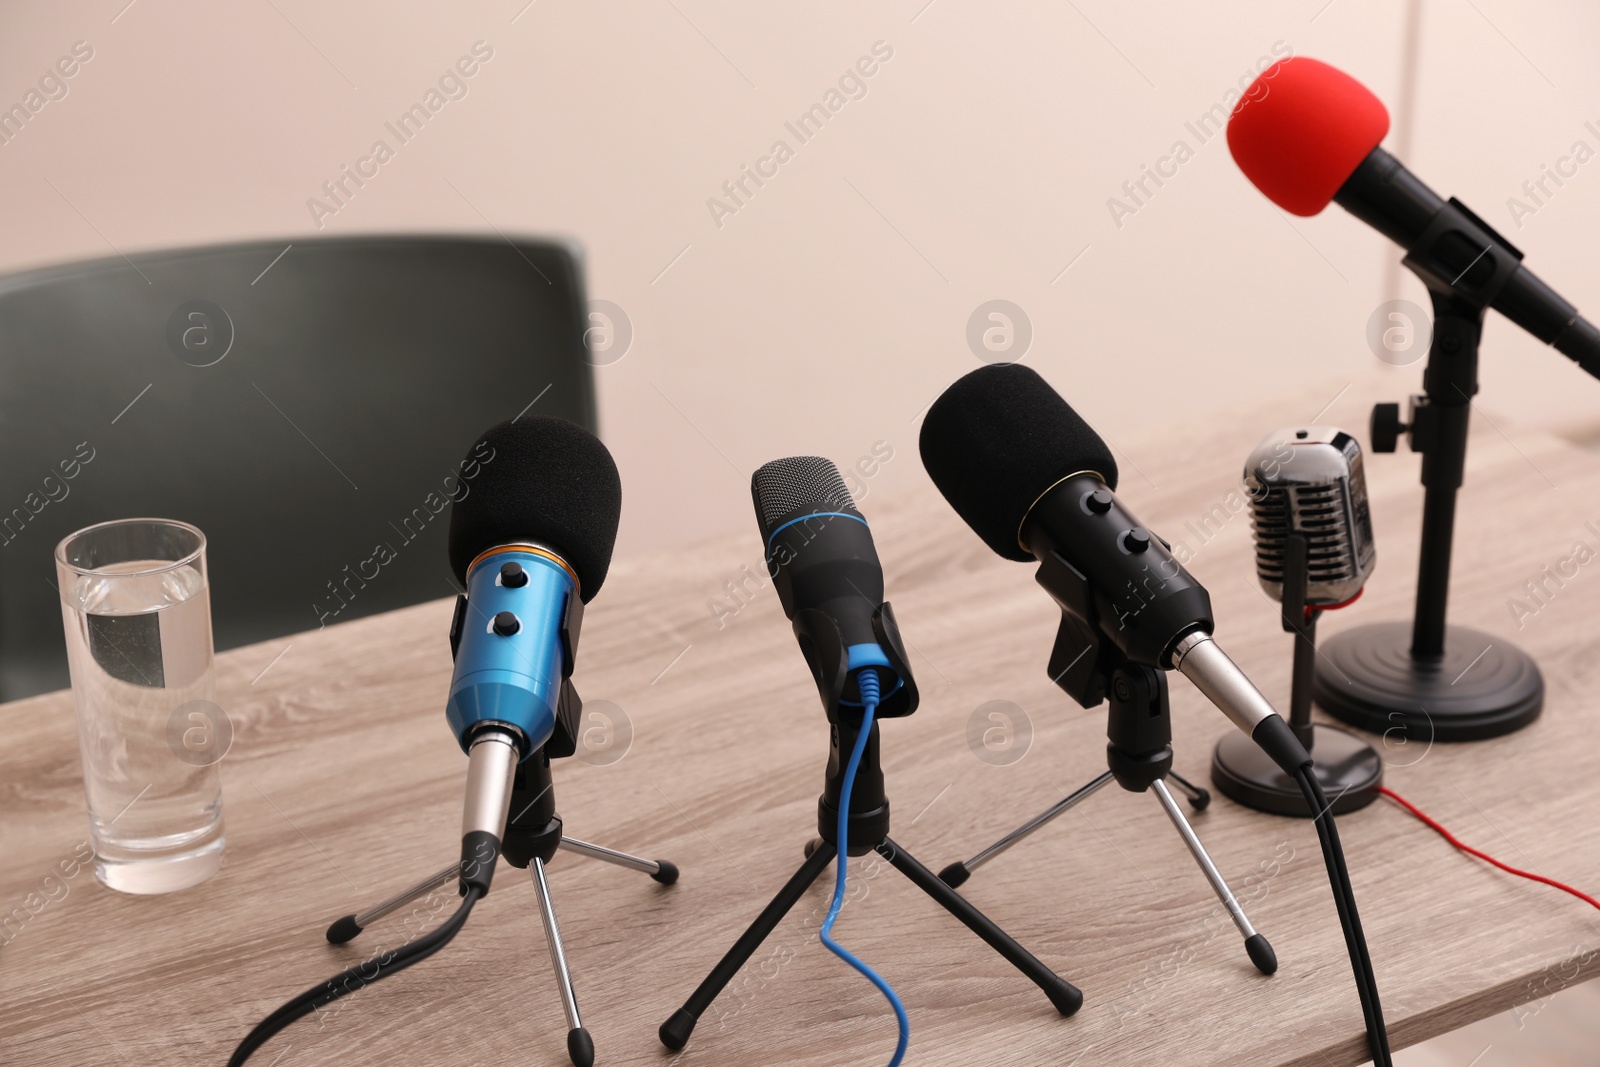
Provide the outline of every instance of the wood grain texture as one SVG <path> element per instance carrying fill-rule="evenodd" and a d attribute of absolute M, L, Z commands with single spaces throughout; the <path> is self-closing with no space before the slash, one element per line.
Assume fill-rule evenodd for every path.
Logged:
<path fill-rule="evenodd" d="M 882 998 L 814 941 L 830 881 L 816 885 L 674 1057 L 662 1051 L 654 1032 L 797 865 L 814 826 L 827 726 L 772 590 L 747 581 L 746 605 L 718 625 L 708 604 L 761 568 L 753 530 L 687 552 L 619 559 L 585 621 L 577 683 L 586 699 L 619 705 L 635 733 L 628 755 L 605 767 L 567 759 L 556 770 L 557 803 L 573 836 L 679 863 L 683 880 L 669 889 L 634 873 L 563 854 L 550 872 L 584 1017 L 605 1065 L 871 1064 L 888 1059 L 895 1028 Z M 323 943 L 326 923 L 399 890 L 454 857 L 465 762 L 442 722 L 450 602 L 441 601 L 221 655 L 218 693 L 237 730 L 223 767 L 229 855 L 223 872 L 202 887 L 165 899 L 118 896 L 81 873 L 0 949 L 0 1064 L 219 1064 L 254 1021 L 303 989 L 405 936 L 394 919 L 341 948 Z M 1082 1012 L 1063 1021 L 1033 986 L 888 867 L 857 860 L 858 899 L 845 910 L 838 936 L 899 988 L 912 1019 L 911 1064 L 1342 1064 L 1365 1060 L 1359 1009 L 1312 826 L 1247 811 L 1220 798 L 1193 823 L 1283 965 L 1262 978 L 1153 798 L 1109 789 L 980 871 L 964 892 L 1087 997 Z M 969 854 L 1104 769 L 1104 709 L 1086 712 L 1050 686 L 1044 669 L 1056 617 L 1028 568 L 995 559 L 928 488 L 908 497 L 864 501 L 925 697 L 917 715 L 882 728 L 896 840 L 934 869 Z M 1519 633 L 1505 602 L 1580 540 L 1600 546 L 1600 459 L 1552 438 L 1477 419 L 1459 523 L 1452 619 L 1515 641 L 1539 658 L 1549 687 L 1545 715 L 1533 728 L 1495 742 L 1431 748 L 1385 745 L 1389 783 L 1472 842 L 1522 866 L 1593 889 L 1600 881 L 1593 811 L 1600 794 L 1600 746 L 1594 744 L 1600 563 L 1583 568 Z M 1600 945 L 1600 916 L 1560 893 L 1511 878 L 1456 853 L 1408 816 L 1384 802 L 1340 821 L 1395 1047 L 1406 1046 L 1589 977 L 1600 964 L 1560 965 Z M 566 1064 L 561 1011 L 526 874 L 507 867 L 456 943 L 431 960 L 294 1026 L 256 1056 L 261 1064 Z M 1281 707 L 1287 702 L 1291 648 L 1252 573 L 1247 513 L 1234 514 L 1203 547 L 1189 526 L 1235 490 L 1242 458 L 1266 431 L 1316 412 L 1339 385 L 1192 429 L 1127 436 L 1121 497 L 1153 528 L 1198 550 L 1190 568 L 1213 592 L 1221 642 Z M 0 707 L 0 912 L 19 905 L 87 833 L 71 701 L 56 693 Z M 1421 500 L 1415 455 L 1368 460 L 1381 564 L 1360 606 L 1325 619 L 1324 635 L 1360 622 L 1409 617 Z M 965 739 L 973 709 L 996 698 L 1021 705 L 1034 731 L 1027 756 L 1006 767 L 980 762 Z M 1174 676 L 1176 769 L 1200 781 L 1227 722 Z M 1365 405 L 1398 390 L 1375 379 L 1347 392 L 1326 419 L 1361 426 Z M 912 427 L 891 462 L 917 464 Z"/>

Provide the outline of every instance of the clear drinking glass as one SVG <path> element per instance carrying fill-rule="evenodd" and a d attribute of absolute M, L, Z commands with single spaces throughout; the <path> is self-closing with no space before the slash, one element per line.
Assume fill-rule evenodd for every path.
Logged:
<path fill-rule="evenodd" d="M 225 716 L 214 702 L 213 653 L 204 534 L 191 524 L 161 519 L 128 519 L 93 525 L 70 535 L 56 547 L 56 563 L 98 880 L 128 894 L 157 894 L 184 889 L 206 880 L 220 868 L 224 847 L 219 762 L 232 736 Z"/>

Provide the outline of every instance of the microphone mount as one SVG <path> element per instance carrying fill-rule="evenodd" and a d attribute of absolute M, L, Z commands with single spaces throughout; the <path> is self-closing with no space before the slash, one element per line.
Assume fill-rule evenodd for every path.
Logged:
<path fill-rule="evenodd" d="M 836 621 L 826 612 L 811 607 L 795 611 L 792 626 L 830 723 L 836 726 L 851 722 L 859 726 L 862 710 L 858 699 L 852 699 L 850 651 Z M 873 607 L 871 619 L 872 632 L 887 662 L 877 666 L 893 675 L 874 715 L 878 719 L 902 717 L 912 714 L 918 705 L 919 695 L 891 606 L 885 601 Z"/>
<path fill-rule="evenodd" d="M 1284 631 L 1295 636 L 1289 723 L 1295 736 L 1316 761 L 1312 769 L 1325 794 L 1333 798 L 1330 810 L 1337 815 L 1361 809 L 1377 799 L 1385 765 L 1377 751 L 1366 741 L 1337 727 L 1312 721 L 1312 696 L 1317 659 L 1316 632 L 1318 618 L 1327 607 L 1309 604 L 1311 540 L 1302 529 L 1291 529 L 1285 539 L 1280 622 Z M 1212 781 L 1224 795 L 1253 809 L 1281 815 L 1308 817 L 1314 814 L 1298 784 L 1248 739 L 1234 732 L 1220 738 L 1213 752 Z"/>
<path fill-rule="evenodd" d="M 1485 313 L 1519 268 L 1521 253 L 1453 198 L 1439 213 L 1403 261 L 1429 288 L 1434 320 L 1422 394 L 1411 397 L 1409 421 L 1401 422 L 1397 403 L 1378 404 L 1373 408 L 1370 435 L 1373 452 L 1394 452 L 1403 433 L 1412 450 L 1422 455 L 1421 479 L 1425 493 L 1414 617 L 1408 635 L 1404 623 L 1373 624 L 1346 631 L 1326 642 L 1315 676 L 1314 699 L 1332 716 L 1364 730 L 1422 742 L 1476 740 L 1510 733 L 1534 721 L 1542 711 L 1544 684 L 1533 658 L 1499 637 L 1446 623 L 1457 494 L 1463 484 L 1472 400 L 1478 391 L 1478 357 Z"/>
<path fill-rule="evenodd" d="M 1086 578 L 1053 551 L 1045 551 L 1036 577 L 1062 608 L 1062 616 L 1047 668 L 1053 682 L 1086 709 L 1107 703 L 1107 771 L 969 859 L 952 863 L 939 872 L 939 879 L 952 888 L 960 888 L 978 868 L 1115 780 L 1126 792 L 1154 794 L 1241 934 L 1249 958 L 1262 974 L 1274 974 L 1279 963 L 1267 938 L 1257 932 L 1166 786 L 1168 778 L 1179 787 L 1197 813 L 1210 803 L 1210 793 L 1172 771 L 1171 722 L 1166 669 L 1140 661 L 1103 633 L 1094 593 Z M 1189 634 L 1203 634 L 1197 626 Z"/>

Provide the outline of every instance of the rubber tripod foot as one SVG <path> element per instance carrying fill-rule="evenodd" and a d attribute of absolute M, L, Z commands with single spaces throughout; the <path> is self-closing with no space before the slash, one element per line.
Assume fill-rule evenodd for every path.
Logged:
<path fill-rule="evenodd" d="M 352 914 L 340 918 L 331 924 L 325 935 L 328 942 L 334 944 L 341 944 L 349 942 L 361 933 L 363 928 L 356 923 L 356 916 Z"/>
<path fill-rule="evenodd" d="M 1062 1016 L 1067 1017 L 1073 1015 L 1081 1008 L 1083 1001 L 1083 994 L 1078 988 L 1065 980 L 1057 977 L 1051 987 L 1043 989 L 1048 998 Z"/>
<path fill-rule="evenodd" d="M 1192 810 L 1196 812 L 1204 811 L 1209 805 L 1212 799 L 1210 791 L 1202 787 L 1196 787 L 1195 793 L 1189 799 Z"/>
<path fill-rule="evenodd" d="M 650 876 L 654 880 L 663 885 L 674 885 L 678 880 L 680 871 L 677 866 L 666 860 L 657 860 L 659 870 Z"/>
<path fill-rule="evenodd" d="M 585 1029 L 578 1028 L 569 1031 L 567 1042 L 569 1056 L 575 1067 L 593 1067 L 594 1061 L 594 1045 L 591 1037 Z"/>
<path fill-rule="evenodd" d="M 1256 933 L 1245 940 L 1245 947 L 1252 962 L 1262 974 L 1271 975 L 1278 969 L 1278 963 L 1276 955 L 1269 942 L 1262 934 Z"/>
<path fill-rule="evenodd" d="M 680 1008 L 665 1022 L 659 1028 L 658 1035 L 664 1046 L 674 1052 L 683 1048 L 697 1023 L 698 1019 L 686 1009 Z"/>
<path fill-rule="evenodd" d="M 957 861 L 943 868 L 938 874 L 937 878 L 952 889 L 961 887 L 970 877 L 970 872 L 963 862 Z"/>

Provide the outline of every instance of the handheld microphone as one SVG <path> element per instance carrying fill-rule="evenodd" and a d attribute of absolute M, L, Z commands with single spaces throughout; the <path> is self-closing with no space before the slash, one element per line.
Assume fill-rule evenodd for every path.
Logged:
<path fill-rule="evenodd" d="M 1080 619 L 1097 619 L 1101 634 L 1134 664 L 1182 673 L 1220 710 L 1289 773 L 1311 761 L 1280 715 L 1211 637 L 1214 627 L 1208 593 L 1181 565 L 1164 542 L 1140 523 L 1116 498 L 1117 466 L 1106 444 L 1035 371 L 1017 364 L 983 367 L 954 382 L 929 408 L 918 442 L 925 469 L 952 507 L 994 552 L 1012 561 L 1040 561 L 1037 579 L 1065 611 Z"/>
<path fill-rule="evenodd" d="M 1258 579 L 1267 595 L 1283 603 L 1291 533 L 1298 533 L 1306 539 L 1305 578 L 1303 584 L 1303 606 L 1329 610 L 1346 605 L 1359 595 L 1377 563 L 1360 446 L 1353 436 L 1330 426 L 1278 430 L 1263 440 L 1246 460 L 1244 478 L 1250 503 Z"/>
<path fill-rule="evenodd" d="M 797 456 L 770 461 L 752 474 L 751 491 L 769 572 L 831 718 L 841 705 L 860 708 L 859 679 L 864 668 L 875 668 L 880 692 L 877 717 L 904 716 L 916 710 L 916 686 L 905 664 L 892 611 L 884 600 L 883 574 L 870 531 L 835 464 L 823 457 Z"/>
<path fill-rule="evenodd" d="M 502 423 L 485 432 L 468 456 L 482 466 L 473 493 L 452 503 L 448 555 L 454 576 L 468 591 L 458 599 L 450 634 L 455 661 L 445 718 L 469 759 L 462 846 L 463 884 L 480 884 L 486 894 L 506 821 L 516 764 L 543 746 L 554 733 L 574 660 L 583 607 L 598 592 L 606 576 L 620 516 L 621 484 L 612 456 L 598 439 L 569 421 L 549 417 L 529 417 Z"/>
<path fill-rule="evenodd" d="M 1305 57 L 1290 57 L 1265 70 L 1235 107 L 1226 130 L 1230 151 L 1242 171 L 1263 194 L 1286 211 L 1305 217 L 1320 213 L 1333 200 L 1407 250 L 1406 263 L 1435 291 L 1454 293 L 1497 310 L 1525 330 L 1575 361 L 1587 372 L 1600 378 L 1600 331 L 1520 262 L 1524 254 L 1458 200 L 1444 200 L 1378 145 L 1389 130 L 1389 116 L 1382 102 L 1361 84 L 1330 65 Z"/>

